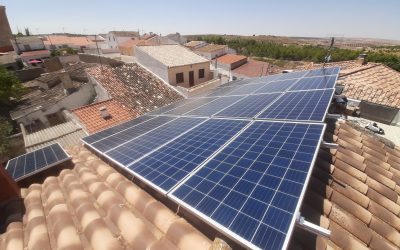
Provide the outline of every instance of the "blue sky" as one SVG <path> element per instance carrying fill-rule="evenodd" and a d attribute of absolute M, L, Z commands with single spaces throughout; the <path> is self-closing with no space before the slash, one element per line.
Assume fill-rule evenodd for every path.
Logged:
<path fill-rule="evenodd" d="M 0 5 L 5 5 L 11 28 L 14 32 L 27 26 L 32 33 L 46 33 L 59 32 L 80 33 L 105 33 L 110 30 L 137 30 L 165 34 L 175 32 L 183 34 L 202 34 L 206 33 L 250 35 L 254 34 L 294 36 L 317 36 L 322 37 L 333 36 L 383 38 L 400 40 L 400 19 L 399 15 L 400 5 L 400 0 L 345 0 L 319 1 L 309 0 L 277 0 L 273 1 L 265 0 L 213 0 L 191 1 L 165 0 L 139 1 L 117 0 L 112 1 L 96 0 L 71 0 L 67 1 L 51 0 L 0 0 Z"/>

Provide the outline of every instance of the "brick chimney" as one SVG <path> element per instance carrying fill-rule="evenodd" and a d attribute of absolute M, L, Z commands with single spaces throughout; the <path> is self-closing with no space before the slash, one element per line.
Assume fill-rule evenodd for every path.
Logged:
<path fill-rule="evenodd" d="M 357 61 L 360 65 L 364 65 L 367 64 L 366 57 L 367 59 L 367 54 L 363 53 L 364 54 L 360 54 L 356 60 L 357 60 Z"/>
<path fill-rule="evenodd" d="M 13 48 L 11 43 L 11 39 L 13 38 L 11 30 L 6 13 L 6 7 L 0 5 L 0 52 L 4 52 L 13 51 Z"/>
<path fill-rule="evenodd" d="M 19 188 L 17 184 L 10 176 L 4 167 L 0 166 L 0 203 L 1 203 L 15 197 L 19 197 L 20 196 L 20 192 Z"/>

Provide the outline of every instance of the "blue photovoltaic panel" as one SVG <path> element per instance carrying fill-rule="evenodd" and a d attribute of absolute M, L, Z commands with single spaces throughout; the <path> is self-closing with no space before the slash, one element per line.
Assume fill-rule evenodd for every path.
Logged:
<path fill-rule="evenodd" d="M 198 125 L 206 119 L 200 118 L 195 118 L 181 117 L 183 118 L 178 118 L 173 121 L 148 132 L 134 139 L 132 138 L 126 138 L 126 143 L 123 144 L 105 153 L 107 156 L 120 164 L 126 166 L 134 161 L 164 144 L 185 132 L 193 128 Z"/>
<path fill-rule="evenodd" d="M 226 233 L 243 244 L 250 248 L 273 249 L 281 249 L 287 245 L 295 219 L 295 212 L 299 209 L 322 133 L 325 125 L 321 124 L 307 124 L 256 121 L 251 125 L 182 184 L 172 191 L 170 195 L 176 201 L 219 229 L 224 228 Z"/>
<path fill-rule="evenodd" d="M 7 165 L 6 169 L 11 176 L 14 180 L 18 181 L 25 178 L 30 176 L 36 173 L 44 170 L 70 159 L 69 157 L 59 144 L 52 144 L 52 145 L 42 148 L 26 154 L 20 156 L 10 160 Z"/>
<path fill-rule="evenodd" d="M 324 90 L 307 91 L 295 92 L 286 92 L 277 100 L 263 112 L 256 118 L 268 119 L 285 120 L 319 121 L 320 123 L 324 119 L 327 109 L 330 104 L 334 89 L 328 89 Z"/>
<path fill-rule="evenodd" d="M 216 99 L 216 97 L 212 97 L 214 98 L 204 98 L 190 99 L 194 101 L 192 101 L 176 108 L 166 112 L 164 112 L 164 114 L 177 115 L 181 115 L 188 112 L 192 110 L 200 107 L 203 105 L 205 105 L 212 101 Z"/>
<path fill-rule="evenodd" d="M 221 97 L 200 107 L 189 112 L 184 114 L 186 116 L 210 116 L 229 106 L 243 98 L 243 96 L 228 96 L 224 97 Z"/>
<path fill-rule="evenodd" d="M 257 93 L 257 90 L 266 85 L 268 83 L 259 83 L 255 84 L 249 84 L 242 86 L 241 87 L 236 89 L 228 94 L 229 95 L 245 95 L 250 94 L 254 92 Z"/>
<path fill-rule="evenodd" d="M 226 117 L 250 118 L 255 116 L 279 97 L 282 93 L 275 93 L 273 94 L 264 94 L 247 96 L 247 97 L 243 99 L 229 107 L 215 114 L 215 116 Z"/>
<path fill-rule="evenodd" d="M 241 87 L 240 85 L 238 86 L 229 86 L 221 88 L 218 88 L 213 91 L 209 94 L 208 93 L 207 97 L 224 96 L 228 94 L 232 91 L 236 89 Z"/>
<path fill-rule="evenodd" d="M 329 68 L 324 68 L 308 71 L 305 77 L 322 76 L 331 75 L 335 75 L 339 74 L 340 68 L 338 67 L 333 67 Z"/>
<path fill-rule="evenodd" d="M 147 114 L 152 115 L 158 115 L 169 111 L 173 109 L 177 108 L 181 106 L 190 104 L 190 103 L 195 101 L 198 99 L 193 99 L 194 98 L 190 99 L 185 99 L 178 101 L 174 103 L 160 108 L 149 113 Z"/>
<path fill-rule="evenodd" d="M 164 192 L 168 192 L 173 187 L 184 179 L 191 172 L 242 129 L 250 121 L 236 120 L 212 119 L 203 123 L 186 134 L 178 138 L 133 164 L 128 166 L 129 169 Z"/>
<path fill-rule="evenodd" d="M 288 91 L 304 90 L 321 89 L 334 88 L 336 81 L 337 76 L 335 75 L 333 76 L 314 77 L 310 78 L 303 78 L 298 81 L 295 83 L 293 85 Z"/>
<path fill-rule="evenodd" d="M 297 72 L 294 72 L 281 74 L 279 78 L 279 80 L 284 80 L 300 78 L 304 77 L 306 75 L 307 71 L 301 71 Z"/>
<path fill-rule="evenodd" d="M 84 142 L 89 144 L 102 139 L 113 134 L 120 132 L 130 127 L 134 126 L 150 119 L 151 119 L 155 118 L 151 116 L 142 116 L 140 117 L 139 117 L 129 121 L 115 126 L 96 133 L 92 135 L 86 137 L 82 139 Z"/>
<path fill-rule="evenodd" d="M 260 94 L 263 93 L 283 92 L 284 92 L 292 86 L 297 80 L 297 79 L 295 80 L 289 80 L 277 81 L 271 82 L 267 84 L 263 87 L 257 90 L 256 93 Z"/>
<path fill-rule="evenodd" d="M 161 116 L 139 123 L 127 129 L 104 138 L 95 142 L 91 144 L 91 146 L 101 152 L 105 152 L 122 144 L 148 131 L 163 125 L 166 123 L 171 121 L 175 119 L 174 117 Z"/>

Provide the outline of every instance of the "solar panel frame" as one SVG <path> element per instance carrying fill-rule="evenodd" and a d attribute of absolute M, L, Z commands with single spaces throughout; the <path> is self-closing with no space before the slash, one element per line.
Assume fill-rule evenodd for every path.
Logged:
<path fill-rule="evenodd" d="M 199 171 L 209 162 L 217 155 L 225 149 L 229 144 L 228 142 L 224 147 L 219 149 L 214 155 L 204 162 L 184 180 L 169 192 L 167 195 L 169 198 L 196 216 L 204 221 L 209 225 L 219 231 L 223 233 L 239 244 L 247 248 L 249 247 L 253 249 L 262 249 L 245 239 L 239 235 L 231 231 L 224 226 L 215 221 L 206 215 L 198 211 L 190 205 L 172 194 L 189 179 Z M 326 124 L 322 123 L 303 122 L 299 122 L 287 121 L 285 122 L 269 120 L 264 122 L 279 123 L 285 123 L 306 124 L 310 125 L 313 124 L 322 126 L 322 130 L 311 161 L 310 169 L 307 173 L 306 177 L 295 208 L 293 214 L 294 215 L 291 220 L 287 232 L 282 248 L 283 249 L 287 249 L 291 237 L 293 232 L 297 217 L 299 213 L 307 188 L 317 157 L 317 152 L 321 145 L 326 128 Z M 263 122 L 261 121 L 251 121 L 246 127 L 246 129 L 256 122 Z M 229 141 L 232 142 L 243 133 L 239 133 Z"/>
<path fill-rule="evenodd" d="M 12 175 L 10 174 L 13 179 L 18 182 L 19 181 L 27 178 L 31 176 L 46 170 L 57 165 L 65 162 L 73 158 L 61 147 L 61 146 L 58 142 L 47 146 L 25 154 L 19 156 L 8 161 L 6 167 L 7 173 L 10 166 L 10 162 L 15 159 L 16 159 L 16 163 L 17 163 L 19 159 L 24 159 L 25 163 L 24 164 L 24 173 L 23 175 L 16 178 L 14 178 L 14 174 L 16 169 L 16 165 L 15 167 Z M 57 161 L 54 162 L 50 164 L 47 164 L 47 160 L 45 156 L 46 165 L 37 169 L 36 159 L 34 157 L 35 161 L 35 170 L 30 172 L 26 174 L 25 171 L 26 165 L 27 165 L 26 161 L 26 157 L 29 155 L 35 155 L 36 152 L 38 152 L 42 151 L 47 148 L 50 148 L 53 152 L 56 157 L 57 157 Z M 58 146 L 62 151 L 62 152 L 67 157 L 60 159 L 58 159 L 58 157 L 54 151 L 55 150 L 51 148 L 55 146 Z"/>
<path fill-rule="evenodd" d="M 338 76 L 339 75 L 329 75 L 325 76 L 318 76 L 308 77 L 304 77 L 300 79 L 287 90 L 288 91 L 302 91 L 311 90 L 326 89 L 335 88 L 336 83 Z M 332 84 L 330 85 L 320 87 L 314 87 L 300 86 L 301 83 L 302 85 L 302 81 L 311 80 L 315 80 L 318 79 L 326 79 L 325 85 L 329 82 L 332 82 Z M 320 85 L 322 83 L 316 83 Z"/>

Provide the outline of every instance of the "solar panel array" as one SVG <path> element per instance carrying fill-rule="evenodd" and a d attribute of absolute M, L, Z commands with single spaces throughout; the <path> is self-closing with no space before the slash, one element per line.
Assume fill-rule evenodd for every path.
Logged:
<path fill-rule="evenodd" d="M 87 137 L 83 139 L 86 144 L 144 182 L 197 215 L 206 222 L 245 246 L 250 248 L 279 249 L 287 246 L 295 221 L 295 215 L 300 206 L 325 126 L 322 122 L 325 116 L 333 94 L 337 76 L 339 72 L 338 68 L 330 68 L 322 70 L 305 71 L 231 82 L 205 95 L 183 100 L 162 108 L 147 115 Z"/>
<path fill-rule="evenodd" d="M 18 181 L 24 179 L 37 173 L 45 170 L 53 166 L 57 165 L 70 159 L 70 158 L 67 154 L 58 143 L 56 143 L 20 156 L 12 159 L 7 163 L 6 170 L 14 180 Z"/>

